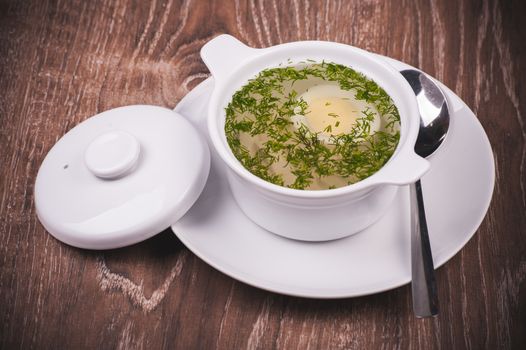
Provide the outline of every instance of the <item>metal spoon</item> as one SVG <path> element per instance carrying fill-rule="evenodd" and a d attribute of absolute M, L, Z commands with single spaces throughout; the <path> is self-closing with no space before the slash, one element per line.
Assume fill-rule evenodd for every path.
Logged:
<path fill-rule="evenodd" d="M 416 316 L 420 318 L 438 315 L 438 299 L 434 268 L 427 226 L 421 183 L 419 179 L 415 184 L 410 186 L 411 218 L 412 231 L 411 236 L 412 286 L 413 310 Z M 415 152 L 422 157 L 426 158 L 435 152 L 440 146 L 445 138 L 448 131 L 450 118 L 447 102 L 444 94 L 437 84 L 423 73 L 417 70 L 402 70 L 401 73 L 411 86 L 416 96 L 420 114 L 420 125 L 419 134 L 415 146 Z"/>

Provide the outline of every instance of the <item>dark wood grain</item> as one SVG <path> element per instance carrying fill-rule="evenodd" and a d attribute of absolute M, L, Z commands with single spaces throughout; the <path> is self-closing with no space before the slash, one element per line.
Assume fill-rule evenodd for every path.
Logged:
<path fill-rule="evenodd" d="M 44 349 L 71 348 L 132 349 L 139 348 L 222 349 L 410 349 L 525 349 L 526 339 L 526 38 L 525 1 L 316 1 L 162 1 L 0 1 L 0 250 L 0 349 Z M 38 222 L 32 198 L 36 172 L 47 151 L 68 130 L 91 115 L 121 105 L 143 103 L 173 107 L 195 85 L 209 75 L 199 56 L 200 46 L 219 33 L 231 33 L 252 46 L 262 47 L 289 41 L 312 39 L 339 41 L 403 60 L 437 77 L 461 96 L 477 115 L 492 143 L 496 162 L 497 182 L 490 210 L 474 238 L 457 255 L 437 272 L 442 313 L 436 319 L 418 320 L 412 316 L 410 288 L 406 286 L 378 295 L 346 300 L 324 301 L 285 297 L 246 286 L 214 270 L 189 252 L 169 230 L 141 244 L 109 252 L 93 252 L 71 248 L 53 239 Z"/>

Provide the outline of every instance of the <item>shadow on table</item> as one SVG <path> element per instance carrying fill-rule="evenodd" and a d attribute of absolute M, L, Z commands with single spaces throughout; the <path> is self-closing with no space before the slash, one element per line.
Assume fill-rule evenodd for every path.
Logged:
<path fill-rule="evenodd" d="M 188 251 L 182 243 L 173 233 L 170 228 L 151 238 L 128 247 L 103 251 L 92 251 L 73 248 L 89 259 L 96 259 L 99 273 L 106 270 L 113 274 L 127 278 L 138 283 L 144 283 L 145 295 L 150 295 L 172 270 L 179 260 L 183 261 L 181 275 L 186 286 L 184 294 L 177 296 L 182 299 L 190 291 L 191 299 L 198 299 L 200 294 L 205 299 L 212 297 L 219 303 L 231 299 L 232 307 L 241 310 L 256 312 L 266 304 L 271 314 L 287 315 L 287 317 L 317 317 L 315 319 L 347 317 L 353 314 L 372 317 L 389 314 L 396 318 L 403 314 L 411 313 L 410 284 L 396 289 L 373 295 L 354 298 L 338 299 L 312 299 L 282 295 L 256 288 L 235 280 L 212 268 Z M 195 275 L 195 280 L 188 285 L 190 275 Z M 168 294 L 173 293 L 167 289 Z"/>

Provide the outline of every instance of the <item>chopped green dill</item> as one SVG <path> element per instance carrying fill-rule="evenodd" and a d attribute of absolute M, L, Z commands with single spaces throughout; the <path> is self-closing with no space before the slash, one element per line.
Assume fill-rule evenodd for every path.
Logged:
<path fill-rule="evenodd" d="M 236 158 L 253 174 L 265 180 L 278 185 L 298 189 L 308 189 L 317 181 L 329 176 L 337 176 L 343 179 L 343 184 L 351 184 L 364 179 L 378 171 L 391 157 L 398 143 L 400 118 L 396 107 L 387 93 L 373 81 L 353 69 L 339 64 L 324 61 L 304 66 L 281 66 L 264 70 L 250 80 L 235 93 L 226 108 L 225 132 L 228 144 Z M 302 122 L 293 122 L 291 118 L 296 115 L 307 115 L 308 103 L 299 97 L 303 91 L 294 91 L 294 83 L 314 78 L 335 83 L 343 90 L 351 91 L 356 100 L 362 100 L 375 109 L 367 108 L 360 112 L 360 116 L 349 132 L 332 136 L 333 125 L 328 124 L 323 132 L 331 134 L 329 140 L 321 141 L 319 133 L 313 132 Z M 371 131 L 371 125 L 378 114 L 381 118 L 382 124 L 381 130 Z M 248 146 L 241 141 L 258 137 L 257 148 Z M 293 177 L 285 176 L 281 168 L 286 168 Z M 328 184 L 325 189 L 340 187 L 333 184 Z M 328 113 L 335 118 L 340 116 L 334 113 Z M 333 124 L 337 128 L 340 124 L 339 120 Z M 288 59 L 289 65 L 293 61 Z"/>

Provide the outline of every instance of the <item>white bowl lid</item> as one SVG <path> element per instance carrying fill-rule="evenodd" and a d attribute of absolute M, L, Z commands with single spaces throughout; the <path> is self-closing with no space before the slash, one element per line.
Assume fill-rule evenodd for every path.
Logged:
<path fill-rule="evenodd" d="M 45 228 L 57 239 L 76 247 L 91 249 L 109 249 L 131 245 L 155 235 L 180 219 L 194 203 L 202 192 L 208 176 L 210 165 L 210 156 L 207 144 L 194 127 L 184 118 L 172 110 L 160 107 L 143 105 L 134 105 L 109 110 L 94 116 L 79 124 L 62 137 L 47 154 L 38 172 L 35 187 L 35 202 L 38 217 Z"/>

